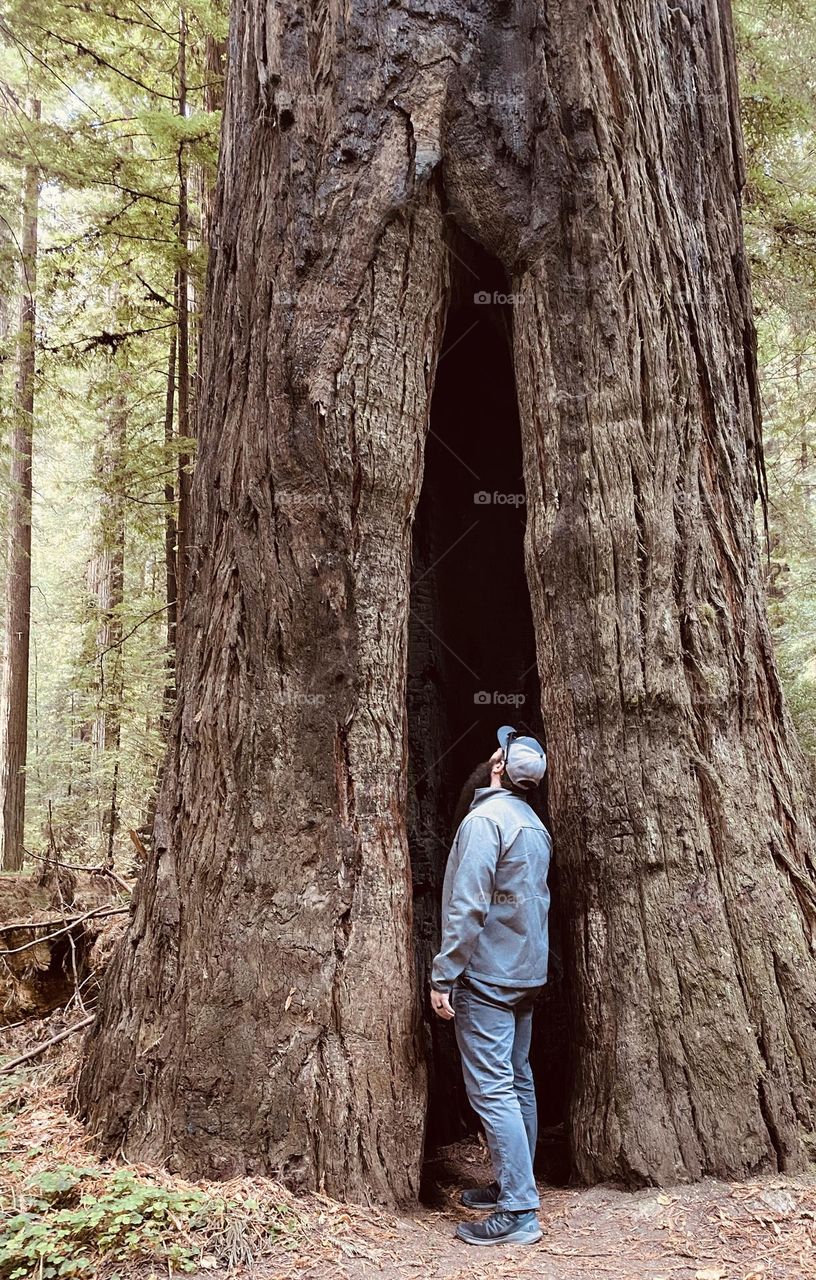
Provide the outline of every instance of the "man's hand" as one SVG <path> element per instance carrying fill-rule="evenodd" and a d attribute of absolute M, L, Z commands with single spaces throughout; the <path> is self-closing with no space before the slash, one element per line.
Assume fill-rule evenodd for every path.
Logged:
<path fill-rule="evenodd" d="M 455 1012 L 450 1003 L 448 995 L 445 993 L 431 989 L 431 1004 L 433 1009 L 436 1014 L 445 1020 L 449 1020 L 455 1017 Z"/>

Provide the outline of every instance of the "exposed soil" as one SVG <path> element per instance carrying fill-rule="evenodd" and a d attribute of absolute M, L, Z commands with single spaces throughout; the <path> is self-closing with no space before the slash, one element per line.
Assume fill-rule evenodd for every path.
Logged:
<path fill-rule="evenodd" d="M 454 1235 L 456 1223 L 464 1217 L 479 1218 L 458 1206 L 459 1188 L 491 1179 L 490 1168 L 483 1149 L 474 1142 L 441 1150 L 428 1172 L 432 1202 L 404 1215 L 352 1209 L 327 1236 L 280 1251 L 250 1273 L 257 1280 L 293 1280 L 297 1277 L 345 1280 L 380 1277 L 384 1280 L 477 1280 L 481 1277 L 535 1277 L 550 1280 L 802 1280 L 816 1275 L 816 1174 L 799 1177 L 770 1176 L 739 1184 L 707 1179 L 697 1184 L 630 1192 L 605 1184 L 588 1189 L 550 1186 L 541 1183 L 543 1240 L 536 1246 L 477 1248 L 458 1242 Z"/>

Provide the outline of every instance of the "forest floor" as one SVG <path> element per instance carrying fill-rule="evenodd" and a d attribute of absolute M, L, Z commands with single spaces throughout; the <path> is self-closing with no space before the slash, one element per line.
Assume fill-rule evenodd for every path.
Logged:
<path fill-rule="evenodd" d="M 816 1173 L 794 1177 L 770 1175 L 739 1184 L 706 1179 L 698 1184 L 627 1191 L 607 1184 L 585 1188 L 540 1184 L 543 1240 L 535 1246 L 474 1248 L 455 1239 L 455 1223 L 470 1215 L 457 1204 L 461 1187 L 491 1180 L 484 1146 L 472 1141 L 439 1150 L 426 1170 L 423 1202 L 410 1211 L 396 1212 L 339 1203 L 321 1194 L 298 1197 L 268 1179 L 239 1179 L 227 1184 L 190 1184 L 155 1169 L 128 1165 L 129 1173 L 143 1187 L 170 1196 L 170 1243 L 181 1242 L 188 1251 L 186 1273 L 217 1280 L 237 1275 L 257 1280 L 525 1280 L 816 1280 Z M 0 1206 L 0 1276 L 13 1274 L 4 1265 L 2 1219 L 31 1204 L 31 1182 L 61 1187 L 64 1171 L 81 1169 L 91 1196 L 106 1194 L 115 1166 L 98 1161 L 83 1129 L 67 1108 L 76 1071 L 80 1037 L 75 1037 L 10 1077 L 0 1078 Z M 179 1273 L 164 1262 L 147 1266 L 143 1258 L 104 1249 L 88 1274 L 97 1279 L 139 1280 Z M 198 1231 L 178 1220 L 175 1198 L 193 1188 L 219 1208 Z M 53 1240 L 54 1204 L 41 1206 L 42 1239 Z M 84 1232 L 68 1178 L 70 1229 Z"/>
<path fill-rule="evenodd" d="M 626 1191 L 607 1185 L 585 1188 L 553 1187 L 540 1182 L 543 1240 L 535 1246 L 478 1248 L 459 1243 L 454 1234 L 457 1221 L 484 1215 L 465 1212 L 457 1202 L 460 1188 L 492 1179 L 486 1154 L 475 1144 L 462 1144 L 439 1153 L 434 1171 L 437 1203 L 403 1215 L 342 1209 L 348 1227 L 321 1250 L 318 1244 L 297 1253 L 280 1251 L 251 1272 L 255 1280 L 374 1280 L 475 1280 L 525 1278 L 540 1280 L 795 1280 L 816 1276 L 816 1175 L 794 1178 L 771 1176 L 746 1183 L 729 1183 L 708 1179 L 693 1185 Z"/>

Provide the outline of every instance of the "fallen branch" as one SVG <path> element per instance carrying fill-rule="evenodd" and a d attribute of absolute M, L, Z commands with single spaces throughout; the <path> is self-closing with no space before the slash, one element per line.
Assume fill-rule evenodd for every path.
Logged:
<path fill-rule="evenodd" d="M 129 835 L 131 840 L 137 850 L 144 860 L 147 860 L 148 854 L 147 850 L 136 830 L 130 828 Z"/>
<path fill-rule="evenodd" d="M 80 993 L 79 980 L 76 957 L 76 946 L 72 926 L 67 935 L 71 951 L 71 957 L 75 991 L 75 996 L 83 1013 L 87 1012 Z M 55 877 L 56 887 L 60 902 L 64 924 L 66 920 L 66 906 L 58 873 Z M 49 828 L 55 860 L 56 860 L 56 850 L 53 841 L 53 828 L 51 818 L 51 799 L 48 803 L 49 821 Z"/>
<path fill-rule="evenodd" d="M 49 934 L 34 939 L 16 948 L 0 950 L 0 957 L 14 955 L 69 932 L 75 925 L 93 917 L 97 918 L 129 913 L 130 906 L 118 908 L 96 908 L 76 917 L 72 917 L 66 920 L 63 927 Z M 4 933 L 26 929 L 48 928 L 59 921 L 48 921 L 35 923 L 21 922 L 0 927 L 0 933 Z"/>
<path fill-rule="evenodd" d="M 53 856 L 45 856 L 26 849 L 25 853 L 30 856 L 49 865 L 55 865 L 65 869 L 85 872 L 91 875 L 107 876 L 114 880 L 125 892 L 132 893 L 132 887 L 112 869 L 101 864 L 96 866 L 65 862 Z"/>
<path fill-rule="evenodd" d="M 0 1074 L 8 1074 L 17 1067 L 38 1056 L 50 1047 L 62 1041 L 77 1031 L 89 1025 L 95 1018 L 95 1013 L 91 1013 L 79 1022 L 48 1039 L 48 1040 L 7 1063 L 0 1068 Z"/>

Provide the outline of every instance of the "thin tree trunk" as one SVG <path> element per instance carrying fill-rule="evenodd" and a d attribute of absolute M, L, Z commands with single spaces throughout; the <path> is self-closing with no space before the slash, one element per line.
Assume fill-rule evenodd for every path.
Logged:
<path fill-rule="evenodd" d="M 180 141 L 178 149 L 178 181 L 179 185 L 178 226 L 179 261 L 176 280 L 177 317 L 178 397 L 178 434 L 181 440 L 187 440 L 190 434 L 189 277 L 187 262 L 189 229 L 188 194 L 188 167 L 184 142 Z M 176 555 L 177 623 L 181 623 L 186 600 L 188 565 L 190 542 L 190 457 L 187 449 L 182 446 L 178 460 L 177 551 Z M 187 112 L 186 54 L 187 42 L 186 17 L 183 8 L 180 12 L 178 74 L 178 115 L 185 119 Z"/>
<path fill-rule="evenodd" d="M 175 513 L 176 491 L 169 471 L 164 488 L 165 512 L 165 581 L 167 608 L 167 638 L 165 687 L 160 716 L 160 722 L 163 740 L 167 737 L 176 694 L 178 619 L 178 584 L 177 580 L 178 546 L 177 523 Z M 176 374 L 177 328 L 171 331 L 168 359 L 165 403 L 164 436 L 168 460 L 173 457 Z M 164 766 L 163 761 L 156 768 L 155 784 L 150 790 L 145 822 L 148 829 L 152 829 L 154 821 L 159 788 Z M 150 731 L 151 717 L 147 716 L 146 732 Z M 176 288 L 175 303 L 177 308 L 178 275 L 176 275 Z"/>
<path fill-rule="evenodd" d="M 203 95 L 204 111 L 211 113 L 224 110 L 224 86 L 226 66 L 226 43 L 206 33 L 204 39 L 204 61 L 205 79 Z M 208 247 L 210 243 L 214 204 L 215 190 L 203 166 L 200 171 L 201 235 L 202 244 Z"/>
<path fill-rule="evenodd" d="M 177 629 L 177 524 L 175 516 L 175 487 L 169 471 L 164 488 L 165 512 L 165 551 L 167 618 L 168 676 L 165 694 L 168 703 L 173 701 L 175 694 L 175 653 Z M 173 454 L 177 335 L 175 327 L 171 333 L 168 357 L 164 425 L 164 437 L 168 463 Z"/>
<path fill-rule="evenodd" d="M 0 788 L 3 797 L 2 864 L 7 871 L 22 867 L 25 813 L 30 624 L 32 463 L 36 336 L 36 294 L 39 170 L 35 161 L 25 169 L 22 206 L 21 285 L 16 389 L 11 444 L 11 465 L 5 629 L 0 717 Z M 33 123 L 40 120 L 40 101 L 32 100 L 29 115 Z"/>
<path fill-rule="evenodd" d="M 89 586 L 96 600 L 97 612 L 96 634 L 97 706 L 91 738 L 101 790 L 100 833 L 103 843 L 103 854 L 112 864 L 114 839 L 118 824 L 117 797 L 122 705 L 124 685 L 122 606 L 124 601 L 125 514 L 124 509 L 124 474 L 127 433 L 127 408 L 124 390 L 119 386 L 111 398 L 104 437 L 100 444 L 97 472 L 100 489 L 99 522 L 96 536 L 97 546 L 89 567 Z M 116 368 L 113 377 L 122 378 L 125 371 Z"/>
<path fill-rule="evenodd" d="M 288 4 L 270 27 L 266 5 L 254 0 L 236 8 L 205 339 L 200 449 L 195 484 L 196 537 L 177 706 L 151 854 L 128 939 L 112 966 L 79 1088 L 83 1112 L 107 1145 L 197 1174 L 265 1170 L 348 1197 L 403 1198 L 416 1192 L 426 1103 L 411 949 L 405 765 L 410 536 L 451 271 L 462 271 L 447 230 L 455 222 L 496 259 L 512 282 L 513 344 L 527 499 L 526 563 L 551 772 L 549 797 L 561 883 L 573 1065 L 568 1128 L 575 1174 L 638 1183 L 805 1167 L 805 1137 L 816 1129 L 816 921 L 811 822 L 802 761 L 780 691 L 764 610 L 753 504 L 763 476 L 753 323 L 740 216 L 743 160 L 728 0 L 652 6 L 572 0 L 547 11 L 524 3 L 499 30 L 491 9 L 402 11 L 392 26 L 361 7 L 343 27 Z M 473 626 L 490 601 L 490 581 L 474 580 Z"/>
<path fill-rule="evenodd" d="M 212 113 L 223 110 L 226 43 L 216 39 L 208 32 L 204 38 L 204 66 L 205 74 L 203 96 L 204 111 Z M 193 438 L 197 437 L 199 409 L 201 396 L 202 326 L 202 308 L 200 292 L 195 282 L 191 282 L 190 294 L 191 332 L 188 342 L 195 351 L 195 365 L 190 381 L 191 391 L 188 430 Z M 209 172 L 203 165 L 197 165 L 197 180 L 199 211 L 199 243 L 208 255 L 211 240 L 215 190 Z"/>

